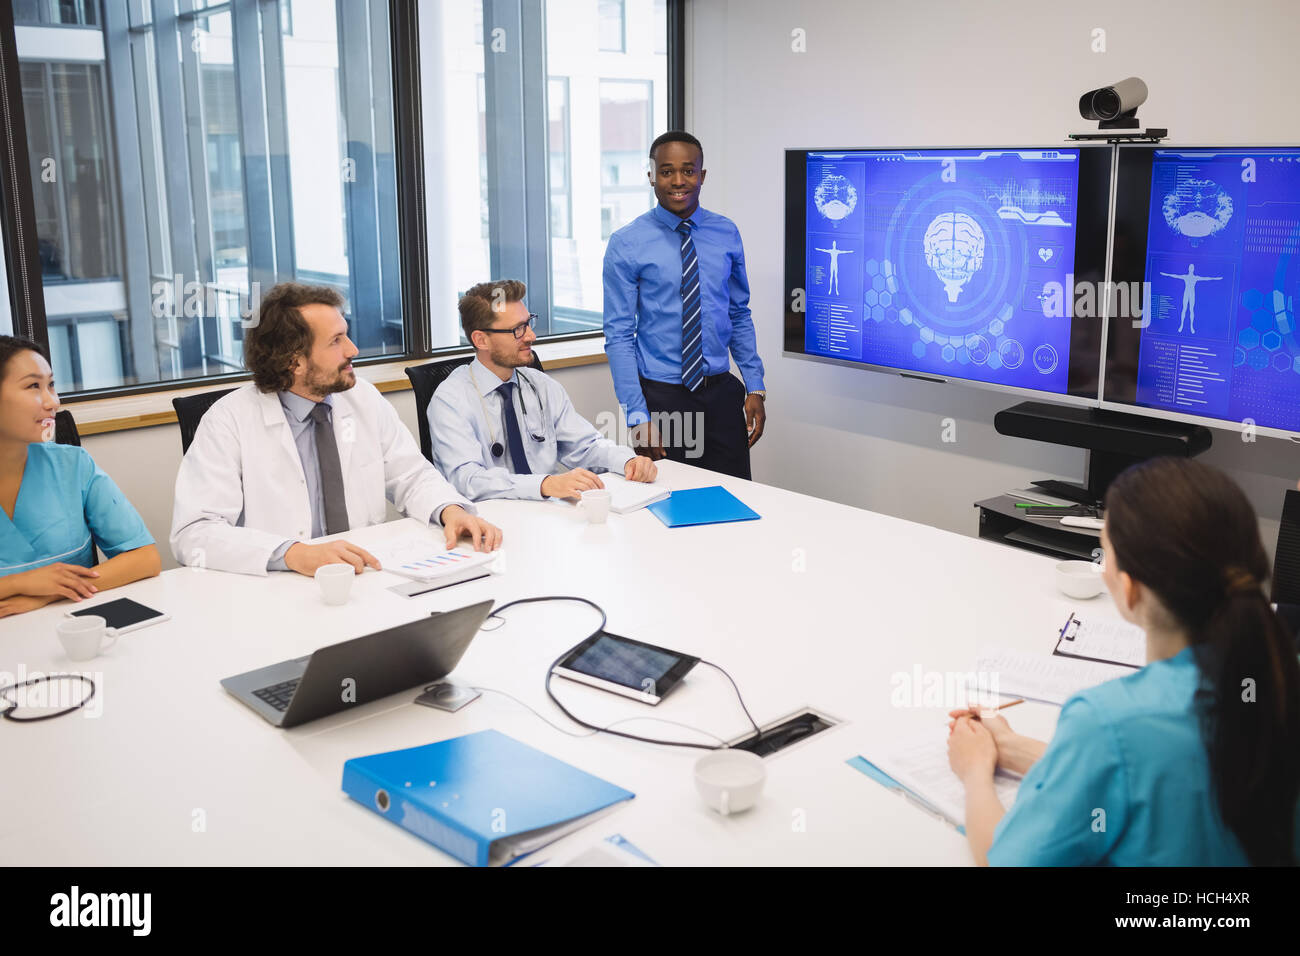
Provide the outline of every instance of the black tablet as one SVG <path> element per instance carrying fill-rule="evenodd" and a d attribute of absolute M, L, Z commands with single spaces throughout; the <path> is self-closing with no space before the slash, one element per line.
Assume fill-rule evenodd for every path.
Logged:
<path fill-rule="evenodd" d="M 651 704 L 658 704 L 701 659 L 607 632 L 601 631 L 572 649 L 556 666 L 553 673 L 566 678 Z"/>
<path fill-rule="evenodd" d="M 105 618 L 107 633 L 120 635 L 144 627 L 169 620 L 169 616 L 159 611 L 127 598 L 121 598 L 84 609 L 66 612 L 70 617 L 97 616 Z"/>

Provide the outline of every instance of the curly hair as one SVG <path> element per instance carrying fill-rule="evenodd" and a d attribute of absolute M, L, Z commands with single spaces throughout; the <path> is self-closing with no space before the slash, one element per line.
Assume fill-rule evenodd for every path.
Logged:
<path fill-rule="evenodd" d="M 467 290 L 457 303 L 465 336 L 472 344 L 472 332 L 490 328 L 502 304 L 521 301 L 526 293 L 526 283 L 513 279 L 503 279 L 478 284 Z"/>
<path fill-rule="evenodd" d="M 284 391 L 292 387 L 294 380 L 293 366 L 297 359 L 310 353 L 313 343 L 313 332 L 300 311 L 303 306 L 319 304 L 342 309 L 345 301 L 339 291 L 327 286 L 314 286 L 284 281 L 272 287 L 262 298 L 255 321 L 244 335 L 244 361 L 258 389 L 264 392 Z"/>

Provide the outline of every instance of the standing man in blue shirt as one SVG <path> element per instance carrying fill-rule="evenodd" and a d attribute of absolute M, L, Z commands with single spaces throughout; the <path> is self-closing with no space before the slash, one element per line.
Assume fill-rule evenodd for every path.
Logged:
<path fill-rule="evenodd" d="M 604 327 L 607 353 L 618 400 L 623 407 L 635 447 L 649 450 L 651 455 L 689 463 L 737 477 L 751 478 L 749 449 L 762 435 L 765 423 L 764 366 L 757 353 L 742 242 L 734 222 L 699 206 L 699 195 L 706 175 L 701 143 L 689 133 L 670 130 L 651 144 L 649 178 L 659 205 L 611 235 L 604 260 Z M 743 383 L 729 372 L 731 356 L 735 358 Z"/>

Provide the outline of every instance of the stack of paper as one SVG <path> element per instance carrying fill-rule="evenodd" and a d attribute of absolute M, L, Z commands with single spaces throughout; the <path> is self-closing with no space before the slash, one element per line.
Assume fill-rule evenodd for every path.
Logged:
<path fill-rule="evenodd" d="M 955 826 L 964 827 L 965 788 L 961 781 L 951 769 L 948 758 L 948 728 L 942 724 L 923 732 L 873 748 L 862 756 L 893 779 L 906 794 L 928 811 L 936 813 Z M 995 790 L 1004 807 L 1009 808 L 1014 802 L 1021 778 L 998 769 L 994 777 Z"/>
<path fill-rule="evenodd" d="M 652 483 L 634 482 L 614 473 L 605 473 L 600 475 L 601 481 L 611 494 L 611 511 L 617 514 L 625 514 L 637 511 L 652 503 L 668 497 L 671 490 L 661 485 Z"/>
<path fill-rule="evenodd" d="M 447 551 L 441 546 L 442 542 L 429 537 L 409 536 L 371 549 L 384 570 L 421 582 L 439 581 L 449 584 L 490 573 L 488 565 L 495 561 L 500 552 L 476 552 L 458 549 Z"/>
<path fill-rule="evenodd" d="M 1080 660 L 1074 658 L 1022 652 L 1003 648 L 984 647 L 977 658 L 976 671 L 981 677 L 980 686 L 1001 695 L 1017 696 L 1061 705 L 1077 692 L 1119 677 L 1133 675 L 1132 667 Z"/>

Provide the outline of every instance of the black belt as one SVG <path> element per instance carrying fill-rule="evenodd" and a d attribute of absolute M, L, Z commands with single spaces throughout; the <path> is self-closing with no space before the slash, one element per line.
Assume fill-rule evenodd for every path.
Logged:
<path fill-rule="evenodd" d="M 680 382 L 664 382 L 646 379 L 645 381 L 650 381 L 657 385 L 669 387 L 675 387 L 693 394 L 721 384 L 725 381 L 733 378 L 732 374 L 728 371 L 718 374 L 704 377 L 697 389 L 693 392 Z"/>

